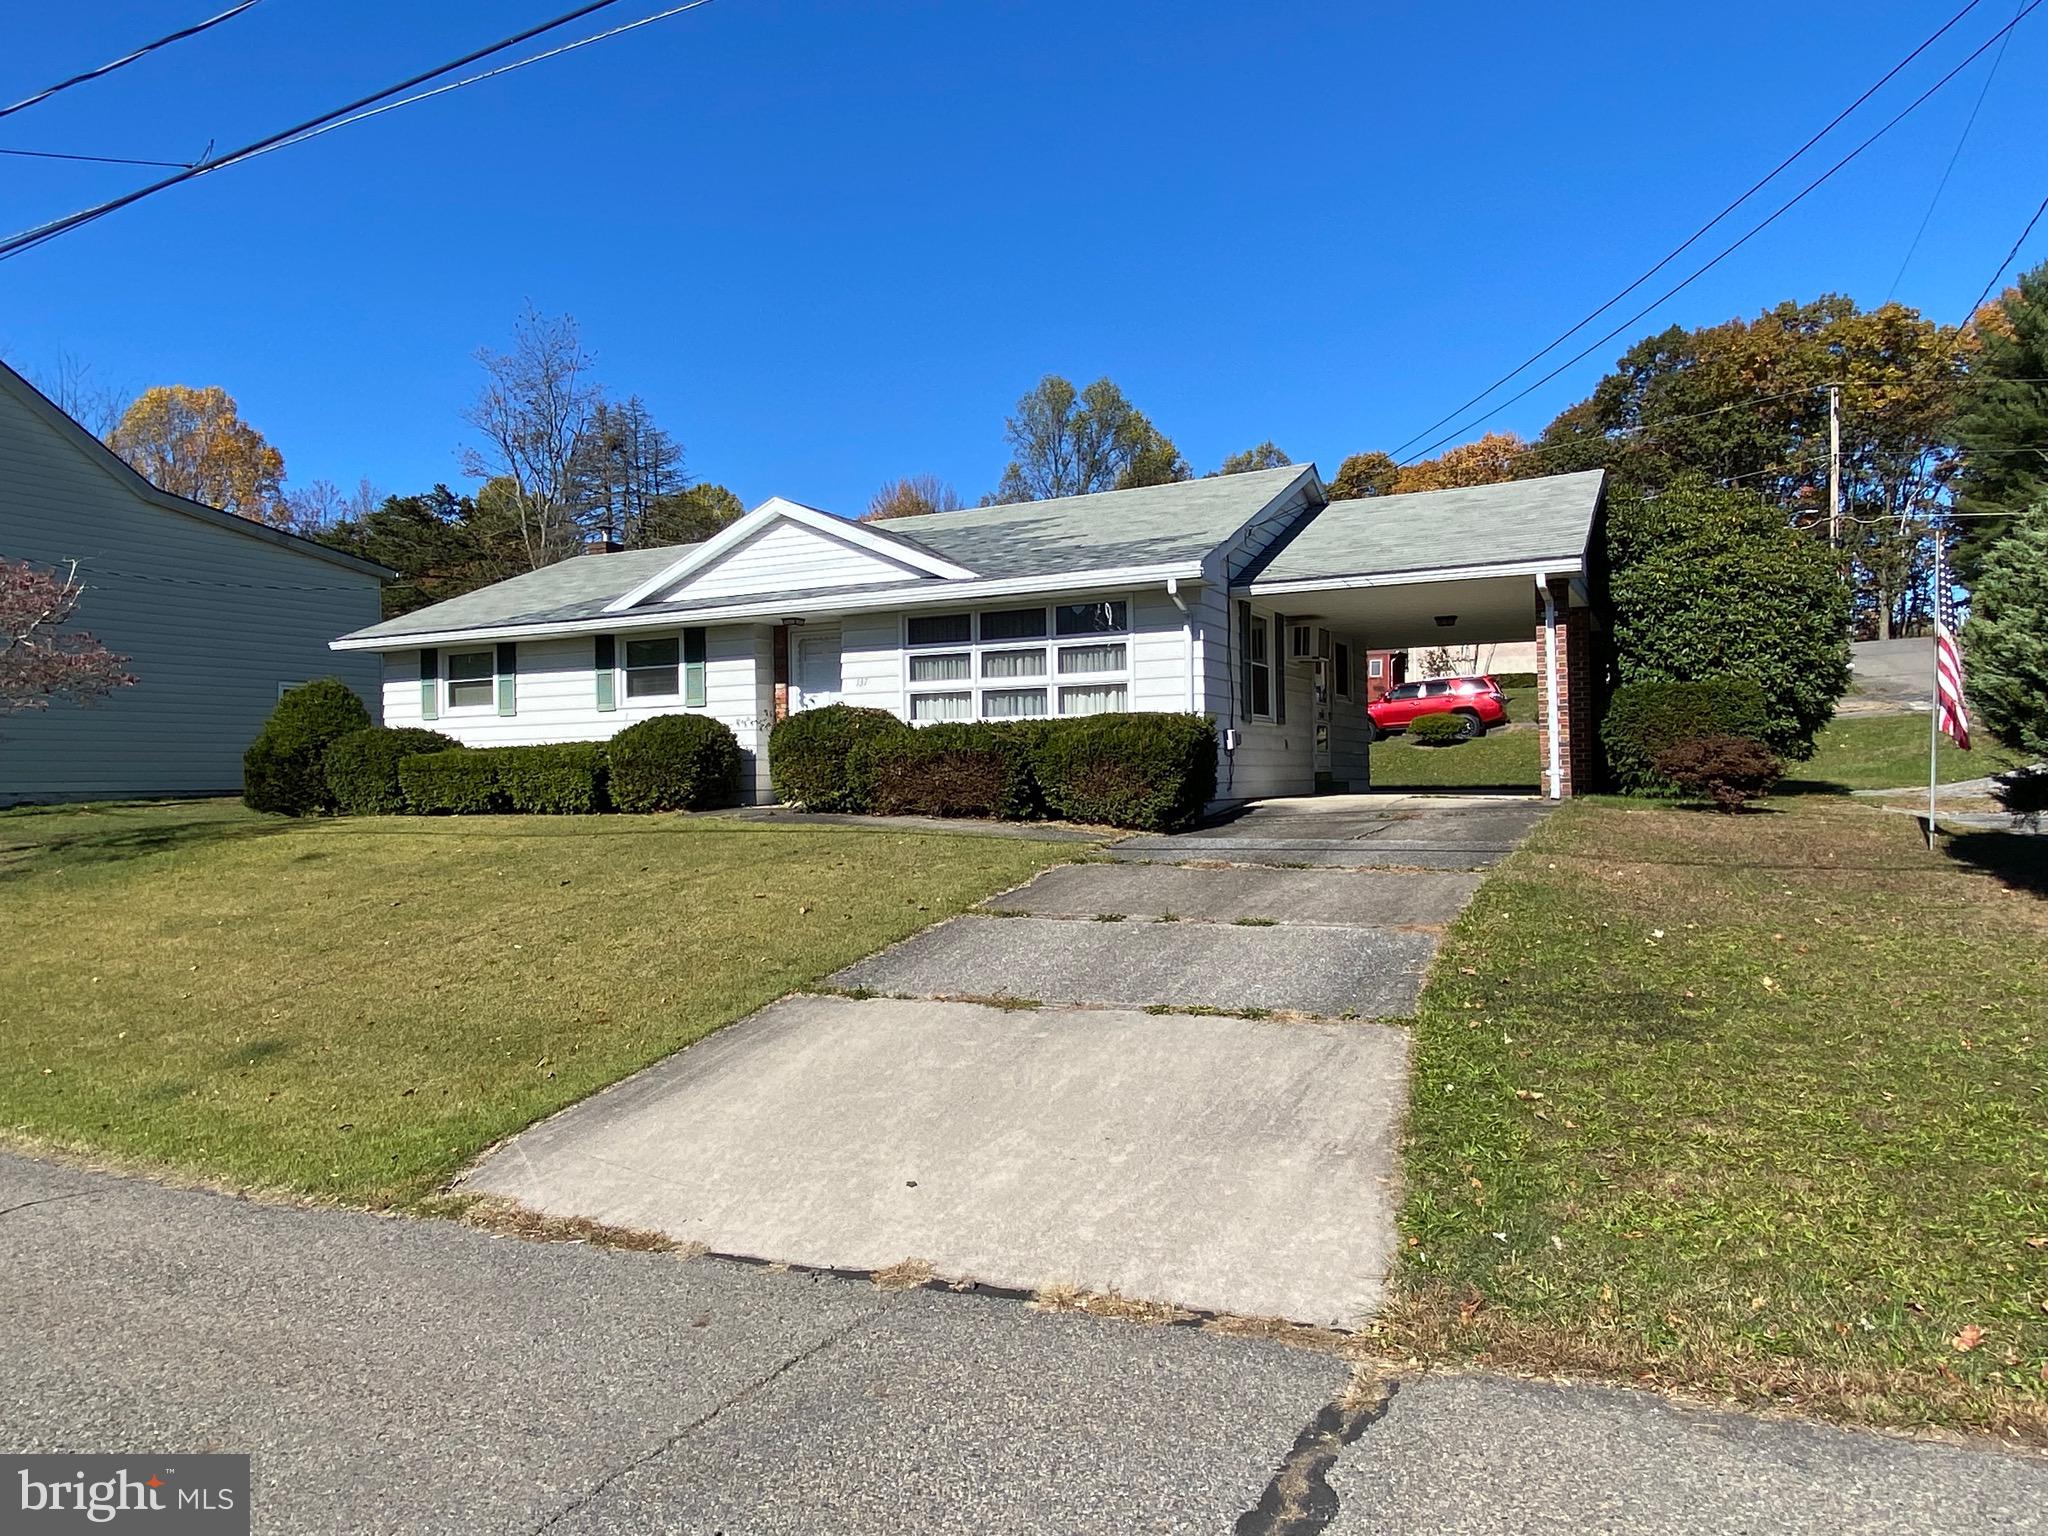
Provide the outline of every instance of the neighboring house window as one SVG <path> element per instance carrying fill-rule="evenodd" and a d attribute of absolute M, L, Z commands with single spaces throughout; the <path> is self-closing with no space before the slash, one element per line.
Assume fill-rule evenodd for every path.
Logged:
<path fill-rule="evenodd" d="M 1006 720 L 1120 711 L 1128 709 L 1129 642 L 1119 637 L 1129 633 L 1129 603 L 1119 599 L 1088 603 L 985 610 L 977 614 L 923 615 L 906 618 L 908 717 L 915 723 L 979 719 Z"/>
<path fill-rule="evenodd" d="M 277 685 L 277 695 L 280 699 L 289 691 L 306 686 L 306 680 L 299 680 L 295 681 L 280 681 Z"/>
<path fill-rule="evenodd" d="M 1244 695 L 1249 715 L 1254 719 L 1270 720 L 1272 716 L 1270 641 L 1270 620 L 1265 616 L 1252 613 L 1248 605 L 1240 605 L 1241 629 L 1240 640 Z"/>
<path fill-rule="evenodd" d="M 680 696 L 681 644 L 678 636 L 643 639 L 627 639 L 624 644 L 625 662 L 625 695 L 628 700 L 676 698 Z"/>
<path fill-rule="evenodd" d="M 450 711 L 473 709 L 494 709 L 496 704 L 496 657 L 493 649 L 466 652 L 450 651 L 446 658 L 446 686 L 447 706 Z"/>
<path fill-rule="evenodd" d="M 1384 676 L 1384 665 L 1383 658 L 1375 656 L 1368 659 L 1368 677 L 1376 679 Z"/>
<path fill-rule="evenodd" d="M 1352 695 L 1351 647 L 1346 643 L 1336 642 L 1333 648 L 1335 683 L 1337 697 L 1349 700 Z"/>

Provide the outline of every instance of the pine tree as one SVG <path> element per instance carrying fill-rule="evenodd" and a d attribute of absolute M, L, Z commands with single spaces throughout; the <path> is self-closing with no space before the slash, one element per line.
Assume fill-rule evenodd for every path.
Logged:
<path fill-rule="evenodd" d="M 1970 711 L 2002 745 L 2040 760 L 2048 757 L 2048 501 L 2042 501 L 2004 526 L 2005 531 L 1982 556 L 1978 581 L 1972 593 L 1972 614 L 1963 632 Z"/>
<path fill-rule="evenodd" d="M 2020 277 L 2018 284 L 1980 312 L 1974 323 L 1983 345 L 1972 364 L 1954 430 L 1968 460 L 1958 486 L 1957 510 L 1967 515 L 1953 554 L 1959 576 L 1973 582 L 1990 549 L 2010 525 L 2010 519 L 2048 497 L 2048 373 L 2048 263 Z"/>

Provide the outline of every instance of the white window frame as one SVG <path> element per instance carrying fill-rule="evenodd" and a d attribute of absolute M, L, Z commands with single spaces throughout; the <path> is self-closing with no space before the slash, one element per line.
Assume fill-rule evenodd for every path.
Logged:
<path fill-rule="evenodd" d="M 277 685 L 277 698 L 282 699 L 287 692 L 307 685 L 307 679 L 294 681 L 279 681 Z"/>
<path fill-rule="evenodd" d="M 1241 682 L 1245 696 L 1246 717 L 1252 720 L 1271 723 L 1275 717 L 1273 711 L 1275 665 L 1272 618 L 1255 610 L 1249 610 L 1249 627 L 1244 641 L 1241 662 L 1245 672 Z M 1267 674 L 1268 697 L 1264 713 L 1253 707 L 1252 675 L 1255 668 L 1263 668 Z M 1260 635 L 1265 653 L 1261 659 L 1252 656 L 1251 634 Z"/>
<path fill-rule="evenodd" d="M 494 713 L 497 708 L 497 652 L 495 645 L 470 649 L 446 649 L 441 654 L 442 709 L 447 714 L 479 714 Z M 483 679 L 453 677 L 452 664 L 456 657 L 482 655 L 489 657 L 490 671 Z M 481 704 L 456 704 L 453 689 L 456 683 L 484 681 L 489 685 L 489 697 Z"/>
<path fill-rule="evenodd" d="M 1130 597 L 1117 596 L 1098 599 L 1061 599 L 1040 604 L 1003 602 L 938 613 L 902 614 L 898 627 L 904 662 L 901 718 L 914 724 L 940 723 L 915 719 L 916 701 L 924 697 L 968 695 L 972 721 L 1079 718 L 1060 711 L 1064 689 L 1122 687 L 1125 712 L 1131 708 L 1132 652 L 1136 638 Z M 1058 609 L 1070 606 L 1091 606 L 1096 602 L 1121 604 L 1123 628 L 1082 635 L 1057 635 Z M 983 638 L 983 614 L 1039 608 L 1044 616 L 1043 634 L 1036 638 Z M 962 611 L 970 615 L 970 641 L 912 643 L 909 637 L 911 618 L 948 616 Z M 985 715 L 984 695 L 1027 690 L 1044 691 L 1046 708 L 1042 715 Z M 1034 651 L 1044 657 L 1044 673 L 1034 677 L 986 677 L 984 655 Z M 1110 645 L 1122 647 L 1121 668 L 1086 672 L 1063 672 L 1060 667 L 1062 653 Z M 919 656 L 965 656 L 969 675 L 963 679 L 912 681 L 911 658 Z"/>
<path fill-rule="evenodd" d="M 1378 679 L 1385 677 L 1384 658 L 1379 656 L 1369 655 L 1367 659 L 1367 677 L 1371 679 Z"/>
<path fill-rule="evenodd" d="M 1311 659 L 1315 654 L 1315 639 L 1312 626 L 1305 623 L 1289 625 L 1288 660 Z"/>
<path fill-rule="evenodd" d="M 672 634 L 622 635 L 617 638 L 615 664 L 617 677 L 615 699 L 618 706 L 629 708 L 636 705 L 667 704 L 680 705 L 685 695 L 685 643 L 682 633 Z M 674 642 L 676 650 L 676 660 L 673 667 L 673 690 L 667 693 L 634 695 L 631 691 L 631 676 L 634 671 L 651 672 L 662 670 L 658 667 L 631 667 L 628 661 L 634 643 L 651 643 L 665 640 Z"/>

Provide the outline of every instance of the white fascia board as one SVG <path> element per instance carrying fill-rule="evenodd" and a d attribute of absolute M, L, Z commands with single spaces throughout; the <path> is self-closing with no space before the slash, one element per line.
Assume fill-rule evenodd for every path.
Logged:
<path fill-rule="evenodd" d="M 329 642 L 331 651 L 400 651 L 463 642 L 585 634 L 611 634 L 643 629 L 668 629 L 909 608 L 943 607 L 1004 597 L 1134 589 L 1171 580 L 1193 585 L 1205 579 L 1199 563 L 1178 564 L 1063 573 L 1039 577 L 964 581 L 875 588 L 848 588 L 804 598 L 616 614 L 608 608 L 596 616 L 572 620 L 475 627 L 382 636 L 349 635 Z"/>
<path fill-rule="evenodd" d="M 772 497 L 654 576 L 629 590 L 605 608 L 606 613 L 622 613 L 639 605 L 747 541 L 770 524 L 780 521 L 794 522 L 888 560 L 945 579 L 973 578 L 974 573 L 870 528 L 779 497 Z"/>
<path fill-rule="evenodd" d="M 1556 558 L 1547 560 L 1418 569 L 1398 572 L 1274 581 L 1259 579 L 1233 588 L 1233 595 L 1264 596 L 1371 588 L 1495 577 L 1528 576 L 1537 578 L 1583 574 L 1583 561 L 1578 558 Z"/>

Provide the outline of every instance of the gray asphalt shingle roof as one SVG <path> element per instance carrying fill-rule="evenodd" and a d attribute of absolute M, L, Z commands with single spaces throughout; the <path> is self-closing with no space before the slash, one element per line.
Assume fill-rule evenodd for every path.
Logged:
<path fill-rule="evenodd" d="M 1589 545 L 1604 473 L 1596 470 L 1474 487 L 1332 502 L 1255 568 L 1238 576 L 1238 582 L 1284 582 L 1392 574 L 1433 568 L 1580 559 Z"/>
<path fill-rule="evenodd" d="M 1271 502 L 1308 466 L 1292 467 L 1047 501 L 929 515 L 866 528 L 967 569 L 983 580 L 1000 580 L 1148 565 L 1198 562 Z M 369 627 L 349 638 L 393 638 L 451 630 L 595 619 L 613 601 L 683 558 L 693 544 L 661 548 L 579 556 Z M 768 604 L 846 591 L 839 587 L 726 597 L 721 603 Z M 687 612 L 703 603 L 646 604 L 635 612 Z M 907 580 L 905 586 L 929 587 L 930 578 Z"/>

